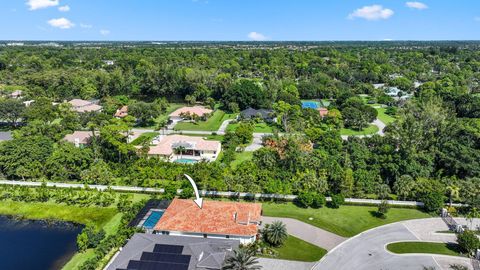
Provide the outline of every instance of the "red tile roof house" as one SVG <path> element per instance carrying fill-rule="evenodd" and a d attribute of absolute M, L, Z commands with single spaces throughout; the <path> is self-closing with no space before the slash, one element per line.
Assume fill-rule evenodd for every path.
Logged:
<path fill-rule="evenodd" d="M 202 106 L 195 106 L 191 107 L 183 107 L 178 109 L 170 114 L 169 116 L 171 121 L 182 121 L 186 119 L 182 116 L 185 114 L 196 115 L 200 117 L 204 117 L 213 112 L 211 109 L 206 108 Z"/>
<path fill-rule="evenodd" d="M 127 116 L 128 116 L 128 106 L 124 106 L 119 109 L 117 109 L 116 114 L 115 112 L 114 117 L 119 118 L 123 118 Z"/>
<path fill-rule="evenodd" d="M 155 233 L 159 234 L 222 239 L 226 239 L 239 240 L 241 244 L 249 244 L 255 242 L 261 220 L 262 208 L 261 204 L 257 203 L 224 202 L 218 201 L 204 201 L 201 210 L 193 200 L 174 199 L 154 228 Z"/>
<path fill-rule="evenodd" d="M 64 137 L 64 140 L 68 142 L 72 143 L 77 147 L 83 147 L 89 144 L 91 140 L 92 134 L 92 132 L 90 131 L 76 131 L 72 134 L 69 134 Z"/>
<path fill-rule="evenodd" d="M 158 144 L 150 147 L 148 154 L 151 157 L 156 157 L 163 158 L 169 161 L 173 161 L 184 158 L 196 160 L 201 161 L 199 160 L 215 161 L 217 158 L 221 150 L 221 143 L 218 141 L 209 141 L 205 140 L 200 137 L 177 135 L 171 135 L 169 136 L 160 136 Z M 184 151 L 180 154 L 174 150 L 181 147 Z"/>
<path fill-rule="evenodd" d="M 74 99 L 68 102 L 69 103 L 72 105 L 72 110 L 80 113 L 89 112 L 98 112 L 102 110 L 102 106 L 101 106 L 97 104 L 93 101 L 89 101 L 80 99 Z"/>
<path fill-rule="evenodd" d="M 328 109 L 326 108 L 319 108 L 318 110 L 320 114 L 320 115 L 322 118 L 326 116 L 327 114 L 328 116 Z"/>

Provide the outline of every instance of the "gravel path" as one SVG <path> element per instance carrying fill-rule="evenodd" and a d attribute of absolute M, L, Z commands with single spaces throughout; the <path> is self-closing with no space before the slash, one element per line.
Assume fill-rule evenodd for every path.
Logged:
<path fill-rule="evenodd" d="M 325 249 L 328 251 L 339 245 L 340 243 L 344 242 L 347 238 L 342 237 L 332 233 L 311 225 L 297 220 L 288 218 L 266 217 L 262 217 L 263 224 L 271 223 L 276 220 L 281 221 L 286 224 L 288 233 L 291 235 L 310 243 Z"/>

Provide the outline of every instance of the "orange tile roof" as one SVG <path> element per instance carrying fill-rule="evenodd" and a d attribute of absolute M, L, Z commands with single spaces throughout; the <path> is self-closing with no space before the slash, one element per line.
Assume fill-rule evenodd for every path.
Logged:
<path fill-rule="evenodd" d="M 260 221 L 261 217 L 261 204 L 255 203 L 224 202 L 214 201 L 204 201 L 202 209 L 199 208 L 193 200 L 174 199 L 161 218 L 155 227 L 155 230 L 162 231 L 169 231 L 195 233 L 224 235 L 253 236 L 257 234 L 257 225 Z"/>
<path fill-rule="evenodd" d="M 204 151 L 215 151 L 220 150 L 221 143 L 218 141 L 209 141 L 205 140 L 200 137 L 189 136 L 179 135 L 169 135 L 162 138 L 158 144 L 154 146 L 150 147 L 148 155 L 163 155 L 167 156 L 171 155 L 174 151 L 173 146 L 176 143 L 182 143 L 182 142 L 191 144 L 195 150 Z"/>
<path fill-rule="evenodd" d="M 327 115 L 328 113 L 328 109 L 324 108 L 320 108 L 318 109 L 321 116 L 323 117 Z"/>
<path fill-rule="evenodd" d="M 202 106 L 195 106 L 191 107 L 184 107 L 180 108 L 173 112 L 168 116 L 173 117 L 179 117 L 182 113 L 186 113 L 195 114 L 201 117 L 202 116 L 205 114 L 207 114 L 213 112 L 211 109 L 206 108 Z"/>
<path fill-rule="evenodd" d="M 118 108 L 114 116 L 117 117 L 122 118 L 128 116 L 128 106 L 124 106 L 119 109 Z"/>

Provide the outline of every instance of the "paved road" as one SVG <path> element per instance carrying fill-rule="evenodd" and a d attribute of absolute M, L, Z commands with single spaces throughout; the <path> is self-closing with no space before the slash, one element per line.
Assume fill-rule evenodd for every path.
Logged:
<path fill-rule="evenodd" d="M 276 259 L 264 258 L 258 258 L 259 265 L 263 266 L 262 267 L 262 270 L 311 270 L 314 265 L 314 263 L 307 262 L 293 261 Z"/>
<path fill-rule="evenodd" d="M 432 232 L 443 230 L 446 226 L 441 224 L 440 219 L 422 219 L 395 223 L 376 228 L 362 233 L 354 237 L 347 240 L 332 250 L 313 268 L 316 270 L 328 270 L 332 269 L 341 270 L 348 270 L 352 269 L 365 270 L 379 270 L 383 269 L 394 270 L 421 270 L 423 266 L 430 267 L 436 267 L 436 269 L 448 269 L 449 264 L 456 263 L 471 267 L 470 260 L 463 258 L 415 254 L 411 255 L 399 255 L 388 252 L 384 247 L 389 243 L 401 241 L 421 241 L 429 238 Z"/>
<path fill-rule="evenodd" d="M 287 226 L 287 230 L 289 234 L 310 243 L 325 249 L 328 251 L 339 245 L 340 243 L 344 242 L 347 238 L 342 237 L 332 233 L 311 225 L 297 220 L 288 218 L 268 217 L 262 217 L 263 224 L 271 223 L 274 221 L 281 221 Z"/>

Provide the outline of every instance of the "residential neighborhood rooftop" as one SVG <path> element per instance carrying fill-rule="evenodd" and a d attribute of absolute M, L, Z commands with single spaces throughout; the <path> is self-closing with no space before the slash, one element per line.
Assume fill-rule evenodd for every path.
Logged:
<path fill-rule="evenodd" d="M 74 133 L 66 135 L 64 138 L 64 140 L 70 142 L 74 144 L 78 147 L 80 144 L 84 145 L 89 143 L 92 136 L 92 132 L 90 131 L 75 131 Z"/>
<path fill-rule="evenodd" d="M 221 147 L 221 143 L 217 141 L 208 141 L 200 137 L 189 136 L 179 135 L 172 135 L 168 136 L 162 137 L 158 144 L 154 146 L 150 147 L 148 155 L 158 155 L 167 156 L 171 155 L 176 147 L 181 146 L 187 149 L 193 149 L 201 151 L 218 151 Z"/>
<path fill-rule="evenodd" d="M 96 101 L 90 101 L 79 99 L 73 99 L 68 102 L 69 103 L 72 105 L 72 110 L 73 110 L 80 113 L 87 112 L 91 112 L 98 111 L 102 110 L 102 106 L 98 105 Z"/>
<path fill-rule="evenodd" d="M 257 234 L 257 225 L 260 224 L 262 208 L 261 204 L 255 203 L 226 202 L 216 201 L 204 201 L 201 209 L 193 200 L 174 199 L 161 218 L 155 227 L 156 231 L 168 231 L 209 234 L 249 236 L 253 236 Z"/>
<path fill-rule="evenodd" d="M 199 116 L 203 116 L 206 114 L 212 113 L 214 111 L 212 110 L 202 106 L 194 106 L 192 107 L 183 107 L 176 110 L 169 115 L 171 117 L 181 117 L 181 114 L 189 113 L 192 115 L 194 114 Z"/>
<path fill-rule="evenodd" d="M 122 106 L 119 110 L 118 108 L 114 116 L 118 118 L 123 118 L 127 116 L 128 116 L 128 106 Z"/>

